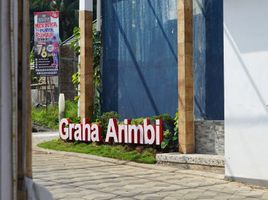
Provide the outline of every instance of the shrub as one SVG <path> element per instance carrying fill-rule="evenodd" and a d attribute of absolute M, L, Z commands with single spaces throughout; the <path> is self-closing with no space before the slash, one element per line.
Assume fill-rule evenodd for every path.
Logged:
<path fill-rule="evenodd" d="M 65 118 L 69 118 L 73 123 L 79 123 L 80 121 L 80 117 L 78 117 L 78 106 L 76 102 L 70 101 L 66 101 L 65 104 Z"/>
<path fill-rule="evenodd" d="M 50 105 L 47 109 L 43 107 L 39 108 L 41 107 L 35 108 L 34 106 L 32 109 L 32 118 L 33 122 L 38 124 L 55 130 L 58 129 L 58 122 L 59 124 L 58 115 L 58 108 L 59 107 Z"/>
<path fill-rule="evenodd" d="M 116 112 L 112 112 L 114 111 L 110 112 L 107 112 L 102 114 L 99 118 L 100 119 L 96 119 L 96 122 L 99 123 L 100 127 L 101 125 L 102 131 L 102 137 L 105 138 L 106 136 L 107 129 L 109 121 L 109 119 L 113 118 L 118 120 L 122 117 Z"/>
<path fill-rule="evenodd" d="M 161 148 L 166 151 L 169 151 L 176 150 L 176 149 L 178 145 L 178 114 L 177 112 L 175 116 L 172 120 L 172 123 L 170 120 L 170 125 L 164 129 L 163 138 L 162 145 L 161 143 Z M 172 124 L 174 126 L 171 126 L 171 122 Z"/>
<path fill-rule="evenodd" d="M 49 105 L 47 108 L 47 109 L 44 107 L 37 107 L 39 108 L 33 107 L 32 110 L 32 121 L 37 124 L 55 130 L 57 130 L 59 125 L 58 112 L 58 106 L 56 105 Z M 65 104 L 65 118 L 69 118 L 72 122 L 77 123 L 81 122 L 80 121 L 80 119 L 77 114 L 78 110 L 77 111 L 78 108 L 77 103 L 70 101 L 66 101 Z"/>
<path fill-rule="evenodd" d="M 165 151 L 163 152 L 172 151 L 176 151 L 178 144 L 178 114 L 177 112 L 175 118 L 173 118 L 167 114 L 157 115 L 159 116 L 148 117 L 153 125 L 156 119 L 162 119 L 163 123 L 163 140 L 160 148 L 159 146 L 150 146 L 159 151 Z M 47 112 L 45 108 L 33 108 L 32 115 L 33 121 L 38 124 L 45 126 L 52 129 L 58 129 L 58 106 L 48 106 Z M 102 114 L 99 118 L 95 120 L 94 119 L 90 122 L 95 122 L 99 124 L 102 129 L 101 133 L 103 138 L 106 138 L 106 135 L 109 119 L 113 118 L 116 119 L 122 124 L 121 117 L 118 113 L 114 112 L 108 112 Z M 65 110 L 65 118 L 69 118 L 73 123 L 80 123 L 80 119 L 78 116 L 78 110 L 77 103 L 70 101 L 66 101 Z M 131 124 L 143 124 L 145 118 L 135 118 L 137 119 L 132 119 Z M 140 145 L 126 144 L 130 148 L 135 148 L 138 146 L 142 146 L 147 148 L 148 146 L 144 145 Z"/>
<path fill-rule="evenodd" d="M 168 114 L 164 114 L 156 116 L 150 117 L 146 117 L 150 119 L 151 123 L 155 123 L 155 120 L 160 119 L 162 119 L 163 123 L 163 131 L 164 131 L 163 135 L 163 139 L 160 150 L 159 147 L 155 146 L 154 148 L 159 150 L 160 151 L 175 151 L 177 150 L 178 142 L 178 114 L 177 112 L 175 118 L 173 118 L 169 115 Z M 137 119 L 132 119 L 131 124 L 143 124 L 145 118 L 135 118 Z"/>

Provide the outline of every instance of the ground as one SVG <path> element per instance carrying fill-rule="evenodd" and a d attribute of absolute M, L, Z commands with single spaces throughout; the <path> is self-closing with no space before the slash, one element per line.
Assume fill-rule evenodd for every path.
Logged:
<path fill-rule="evenodd" d="M 117 161 L 110 159 L 72 153 L 55 152 L 53 151 L 49 153 L 38 149 L 34 146 L 33 160 L 34 181 L 46 187 L 53 195 L 56 200 L 67 200 L 108 199 L 149 199 L 156 200 L 161 199 L 165 200 L 184 199 L 222 199 L 268 199 L 268 189 L 260 188 L 255 188 L 234 182 L 230 182 L 223 180 L 223 175 L 215 174 L 206 172 L 185 170 L 169 167 L 153 165 L 138 164 L 125 161 Z M 43 140 L 38 135 L 34 135 L 34 144 Z"/>

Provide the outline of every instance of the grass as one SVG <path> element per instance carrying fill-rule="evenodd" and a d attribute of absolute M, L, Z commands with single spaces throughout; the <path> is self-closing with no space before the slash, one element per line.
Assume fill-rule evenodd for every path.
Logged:
<path fill-rule="evenodd" d="M 135 162 L 148 164 L 152 164 L 156 163 L 155 154 L 155 150 L 150 148 L 146 149 L 144 149 L 141 153 L 134 149 L 130 149 L 128 146 L 116 145 L 113 146 L 109 145 L 85 144 L 87 143 L 68 143 L 61 140 L 53 140 L 51 141 L 45 142 L 38 145 L 39 147 L 52 150 L 71 152 L 81 153 L 88 154 L 105 157 L 118 159 L 123 160 L 131 161 Z"/>
<path fill-rule="evenodd" d="M 58 118 L 58 108 L 57 104 L 56 106 L 49 105 L 47 109 L 47 111 L 45 107 L 37 108 L 33 107 L 32 110 L 32 121 L 37 124 L 55 130 L 59 129 L 58 128 L 59 121 Z M 77 104 L 73 102 L 69 101 L 66 101 L 65 108 L 65 117 L 70 119 L 75 122 L 77 121 Z"/>
<path fill-rule="evenodd" d="M 37 124 L 54 130 L 58 129 L 58 122 L 59 124 L 58 115 L 58 107 L 56 106 L 48 106 L 47 111 L 46 108 L 32 108 L 32 121 Z"/>

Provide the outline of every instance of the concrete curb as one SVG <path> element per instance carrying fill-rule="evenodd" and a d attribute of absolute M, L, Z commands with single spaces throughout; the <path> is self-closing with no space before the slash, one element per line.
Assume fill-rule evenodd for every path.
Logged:
<path fill-rule="evenodd" d="M 224 160 L 224 156 L 219 155 L 215 155 L 197 154 L 189 154 L 171 153 L 168 153 L 164 154 L 157 154 L 156 156 L 156 160 L 159 162 L 163 162 L 180 164 L 184 164 L 197 165 L 215 167 L 219 167 L 224 168 L 225 164 Z"/>

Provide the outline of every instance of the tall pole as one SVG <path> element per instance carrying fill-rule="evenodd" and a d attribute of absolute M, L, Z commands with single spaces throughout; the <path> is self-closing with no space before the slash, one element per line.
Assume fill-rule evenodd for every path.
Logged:
<path fill-rule="evenodd" d="M 87 117 L 91 117 L 93 113 L 94 99 L 94 95 L 93 72 L 93 33 L 92 29 L 93 13 L 93 0 L 80 0 L 79 24 L 80 30 L 80 87 L 80 102 L 79 109 L 80 117 L 83 118 Z"/>
<path fill-rule="evenodd" d="M 14 72 L 14 66 L 12 63 L 11 52 L 12 47 L 10 42 L 12 35 L 10 23 L 11 25 L 10 10 L 12 1 L 0 1 L 0 39 L 1 43 L 0 54 L 0 105 L 1 103 L 0 110 L 0 166 L 0 199 L 13 199 L 14 197 L 12 188 L 13 184 L 13 180 L 16 185 L 16 179 L 15 174 L 13 169 L 15 165 L 13 159 L 13 147 L 16 139 L 16 135 L 10 134 L 13 133 L 16 125 L 14 122 L 16 120 L 11 120 L 14 116 L 12 112 L 11 112 L 13 107 L 15 108 L 16 103 L 17 103 L 12 90 L 12 82 L 15 76 L 11 72 L 11 67 Z"/>
<path fill-rule="evenodd" d="M 17 12 L 18 18 L 18 37 L 17 41 L 18 47 L 18 60 L 16 65 L 18 69 L 18 81 L 17 85 L 18 95 L 18 103 L 17 118 L 18 122 L 17 133 L 17 165 L 18 183 L 17 181 L 18 199 L 26 199 L 27 192 L 25 186 L 25 178 L 32 179 L 32 139 L 31 104 L 30 72 L 29 63 L 30 43 L 29 32 L 30 28 L 29 21 L 29 15 L 27 11 L 29 10 L 29 0 L 18 0 L 17 3 L 18 8 Z"/>
<path fill-rule="evenodd" d="M 97 25 L 96 29 L 99 33 L 101 30 L 101 25 L 102 21 L 101 12 L 101 1 L 103 0 L 97 0 L 97 14 L 96 12 L 97 18 Z"/>
<path fill-rule="evenodd" d="M 186 154 L 195 152 L 195 139 L 194 128 L 193 103 L 194 101 L 193 96 L 194 92 L 193 87 L 193 45 L 193 4 L 192 0 L 178 0 L 178 66 L 178 81 L 179 97 L 178 101 L 179 109 L 179 152 Z"/>
<path fill-rule="evenodd" d="M 45 91 L 46 89 L 45 94 L 45 99 L 46 109 L 46 113 L 47 111 L 48 103 L 47 96 L 48 90 L 48 86 L 47 75 L 45 79 L 46 84 L 46 88 Z"/>

